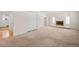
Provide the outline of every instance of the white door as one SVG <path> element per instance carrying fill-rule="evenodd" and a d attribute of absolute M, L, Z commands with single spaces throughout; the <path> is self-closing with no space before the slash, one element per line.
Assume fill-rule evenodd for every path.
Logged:
<path fill-rule="evenodd" d="M 36 28 L 36 17 L 35 13 L 29 13 L 28 18 L 28 22 L 27 20 L 28 24 L 28 31 L 35 30 Z"/>

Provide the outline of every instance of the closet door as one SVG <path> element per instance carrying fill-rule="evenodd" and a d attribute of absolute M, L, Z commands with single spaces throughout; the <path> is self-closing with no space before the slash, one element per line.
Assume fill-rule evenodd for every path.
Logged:
<path fill-rule="evenodd" d="M 35 30 L 37 25 L 36 22 L 36 13 L 33 13 L 32 20 L 32 29 Z"/>
<path fill-rule="evenodd" d="M 28 22 L 27 20 L 28 24 L 28 31 L 31 31 L 36 29 L 36 17 L 35 13 L 29 13 L 28 16 Z"/>

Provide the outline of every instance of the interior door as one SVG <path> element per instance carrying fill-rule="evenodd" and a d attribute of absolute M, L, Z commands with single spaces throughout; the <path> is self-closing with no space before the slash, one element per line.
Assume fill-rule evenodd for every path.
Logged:
<path fill-rule="evenodd" d="M 44 17 L 44 26 L 48 26 L 48 21 L 47 17 Z"/>
<path fill-rule="evenodd" d="M 28 18 L 28 31 L 35 30 L 36 28 L 36 17 L 35 13 L 29 13 Z"/>

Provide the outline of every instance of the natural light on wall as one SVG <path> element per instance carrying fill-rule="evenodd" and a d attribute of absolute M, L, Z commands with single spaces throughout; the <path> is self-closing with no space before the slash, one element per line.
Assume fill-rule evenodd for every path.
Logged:
<path fill-rule="evenodd" d="M 68 16 L 66 16 L 66 24 L 70 24 L 70 17 Z"/>
<path fill-rule="evenodd" d="M 52 17 L 52 21 L 54 25 L 55 23 L 55 17 Z"/>

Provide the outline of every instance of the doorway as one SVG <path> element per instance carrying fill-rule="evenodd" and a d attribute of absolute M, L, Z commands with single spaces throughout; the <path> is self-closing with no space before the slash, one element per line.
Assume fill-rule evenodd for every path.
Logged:
<path fill-rule="evenodd" d="M 46 17 L 44 17 L 44 26 L 48 26 L 48 18 Z"/>
<path fill-rule="evenodd" d="M 0 39 L 13 39 L 13 23 L 14 25 L 13 20 L 13 14 L 11 12 L 7 11 L 4 11 L 0 12 Z"/>

